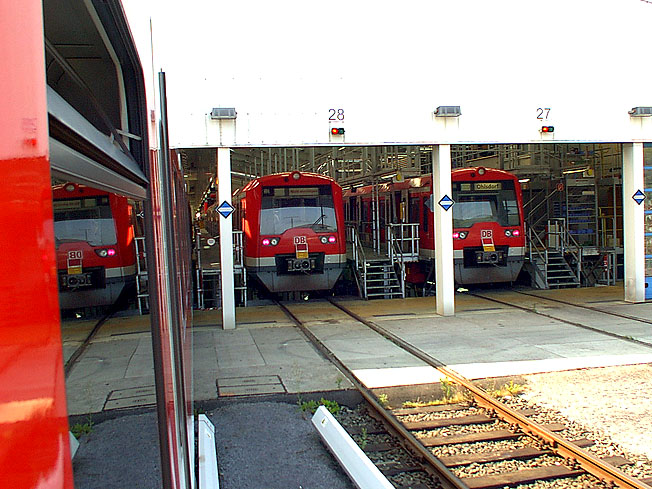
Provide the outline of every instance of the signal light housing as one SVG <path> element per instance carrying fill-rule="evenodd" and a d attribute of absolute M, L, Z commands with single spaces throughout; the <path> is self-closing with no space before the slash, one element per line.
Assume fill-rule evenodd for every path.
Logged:
<path fill-rule="evenodd" d="M 554 131 L 554 126 L 542 126 L 541 131 L 543 133 L 553 133 Z"/>
<path fill-rule="evenodd" d="M 112 248 L 106 248 L 104 249 L 96 249 L 95 251 L 97 255 L 103 258 L 114 256 L 116 255 L 116 250 Z"/>
<path fill-rule="evenodd" d="M 344 128 L 340 128 L 332 127 L 330 131 L 332 135 L 344 135 L 345 131 L 345 129 Z"/>

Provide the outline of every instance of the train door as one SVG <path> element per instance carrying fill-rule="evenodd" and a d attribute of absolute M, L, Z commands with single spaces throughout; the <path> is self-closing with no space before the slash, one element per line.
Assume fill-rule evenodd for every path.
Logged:
<path fill-rule="evenodd" d="M 408 193 L 408 204 L 407 223 L 419 223 L 420 221 L 419 217 L 421 214 L 421 204 L 420 199 L 418 194 L 414 193 Z"/>
<path fill-rule="evenodd" d="M 410 222 L 408 219 L 408 190 L 406 189 L 394 191 L 393 200 L 393 223 L 403 223 Z"/>
<path fill-rule="evenodd" d="M 347 208 L 348 208 L 347 221 L 351 221 L 356 223 L 359 222 L 358 200 L 358 196 L 350 196 L 349 200 Z"/>

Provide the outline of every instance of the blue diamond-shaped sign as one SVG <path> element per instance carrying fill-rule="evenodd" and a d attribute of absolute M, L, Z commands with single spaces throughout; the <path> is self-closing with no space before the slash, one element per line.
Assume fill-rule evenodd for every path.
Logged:
<path fill-rule="evenodd" d="M 217 210 L 224 218 L 228 218 L 233 212 L 235 210 L 233 206 L 226 201 L 225 201 L 220 204 L 220 205 L 217 209 Z"/>
<path fill-rule="evenodd" d="M 438 203 L 445 211 L 447 211 L 453 206 L 455 202 L 447 195 L 444 195 Z"/>
<path fill-rule="evenodd" d="M 646 197 L 644 193 L 639 189 L 632 197 L 636 202 L 639 205 L 644 201 Z"/>

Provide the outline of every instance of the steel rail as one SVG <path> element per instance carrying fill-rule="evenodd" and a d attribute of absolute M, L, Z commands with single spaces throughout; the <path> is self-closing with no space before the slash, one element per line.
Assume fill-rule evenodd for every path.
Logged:
<path fill-rule="evenodd" d="M 489 301 L 519 309 L 527 312 L 558 321 L 577 327 L 625 341 L 648 347 L 652 347 L 652 343 L 608 331 L 595 327 L 561 318 L 540 311 L 536 311 L 529 307 L 514 304 L 498 299 L 489 297 L 475 293 L 469 293 L 469 295 Z M 578 305 L 558 300 L 546 298 L 527 293 L 517 292 L 523 295 L 534 297 L 543 300 L 548 300 L 590 310 L 608 315 L 645 323 L 652 324 L 652 321 L 646 320 L 642 318 L 629 317 L 624 315 L 602 311 L 591 307 Z"/>
<path fill-rule="evenodd" d="M 115 310 L 111 310 L 101 318 L 98 321 L 80 345 L 75 350 L 68 360 L 64 363 L 64 377 L 68 377 L 73 368 L 76 364 L 78 360 L 85 351 L 97 334 L 103 325 L 115 314 Z"/>
<path fill-rule="evenodd" d="M 546 300 L 589 310 L 605 314 L 648 324 L 652 324 L 652 320 L 635 316 L 613 312 L 605 311 L 596 307 L 590 306 L 583 304 L 576 304 L 556 298 L 545 297 L 539 295 L 518 290 L 511 290 L 515 293 L 539 299 Z"/>
<path fill-rule="evenodd" d="M 529 419 L 490 396 L 484 389 L 476 386 L 468 379 L 448 368 L 444 364 L 385 329 L 349 310 L 340 304 L 329 298 L 329 302 L 353 318 L 361 322 L 392 342 L 438 370 L 452 380 L 470 391 L 474 396 L 479 405 L 493 412 L 507 422 L 516 425 L 523 431 L 550 444 L 559 455 L 577 462 L 584 470 L 597 477 L 625 489 L 652 489 L 652 487 L 628 475 L 616 468 L 561 437 L 556 435 L 539 424 Z"/>
<path fill-rule="evenodd" d="M 467 485 L 458 478 L 437 458 L 408 430 L 390 413 L 381 405 L 371 391 L 356 377 L 354 373 L 339 360 L 326 345 L 309 330 L 288 308 L 278 301 L 275 302 L 279 307 L 299 328 L 309 341 L 341 371 L 379 415 L 404 439 L 417 454 L 425 459 L 441 479 L 442 486 L 446 489 L 469 489 Z"/>

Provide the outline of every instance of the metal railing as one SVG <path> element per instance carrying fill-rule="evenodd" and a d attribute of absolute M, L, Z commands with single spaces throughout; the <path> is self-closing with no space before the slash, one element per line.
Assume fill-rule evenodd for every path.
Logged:
<path fill-rule="evenodd" d="M 564 257 L 568 252 L 574 260 L 576 264 L 576 270 L 575 274 L 579 284 L 581 282 L 582 268 L 582 248 L 568 231 L 567 231 L 565 218 L 554 218 L 548 220 L 548 242 L 553 241 L 556 245 L 551 248 L 558 250 Z"/>
<path fill-rule="evenodd" d="M 136 263 L 137 267 L 136 282 L 137 300 L 139 312 L 141 315 L 149 309 L 148 274 L 146 264 L 146 260 L 145 237 L 135 237 Z"/>
<path fill-rule="evenodd" d="M 402 263 L 409 262 L 418 261 L 419 257 L 419 223 L 405 223 L 403 224 L 390 224 L 387 226 L 388 244 L 388 256 L 394 262 L 398 262 Z"/>
<path fill-rule="evenodd" d="M 549 287 L 547 272 L 548 254 L 548 250 L 540 236 L 533 228 L 529 227 L 527 228 L 528 240 L 528 251 L 530 263 L 531 263 L 536 274 L 542 279 L 546 289 L 550 288 Z M 539 268 L 538 263 L 542 262 L 544 266 L 543 271 Z M 540 234 L 545 234 L 545 230 L 544 232 Z"/>
<path fill-rule="evenodd" d="M 204 270 L 202 263 L 202 250 L 204 242 L 210 239 L 215 240 L 214 246 L 219 247 L 219 236 L 208 238 L 202 237 L 198 228 L 196 233 L 197 255 L 197 268 L 196 272 L 197 286 L 197 305 L 200 310 L 206 307 L 204 293 L 206 290 L 204 287 L 204 280 L 210 277 L 214 279 L 214 286 L 217 287 L 221 282 L 219 279 L 220 269 L 208 270 Z M 233 261 L 234 275 L 242 274 L 241 285 L 234 288 L 242 293 L 242 305 L 247 306 L 246 279 L 246 272 L 244 268 L 244 258 L 243 231 L 232 230 L 233 248 Z M 217 291 L 215 294 L 217 302 Z"/>
<path fill-rule="evenodd" d="M 526 213 L 526 221 L 531 228 L 536 229 L 542 221 L 544 221 L 546 217 L 549 213 L 547 212 L 543 213 L 537 220 L 533 222 L 532 220 L 535 213 L 539 208 L 550 201 L 552 197 L 556 195 L 559 191 L 558 189 L 554 189 L 532 208 L 530 210 L 529 207 L 534 204 L 534 201 L 537 200 L 538 196 L 533 197 L 531 200 L 524 204 L 523 208 Z"/>
<path fill-rule="evenodd" d="M 355 225 L 347 225 L 346 230 L 347 242 L 351 243 L 354 266 L 353 274 L 359 292 L 362 297 L 367 297 L 365 274 L 366 268 L 365 264 L 366 262 L 365 252 L 359 238 L 357 230 Z"/>
<path fill-rule="evenodd" d="M 547 289 L 549 287 L 547 268 L 549 260 L 549 250 L 553 250 L 559 253 L 565 259 L 566 254 L 570 255 L 575 263 L 575 270 L 571 270 L 579 283 L 581 283 L 582 271 L 582 248 L 568 231 L 566 227 L 565 218 L 554 218 L 548 220 L 547 228 L 539 233 L 532 228 L 528 226 L 528 251 L 530 262 L 535 265 L 542 261 L 544 265 L 543 273 L 538 266 L 534 266 L 535 271 L 543 280 Z"/>

